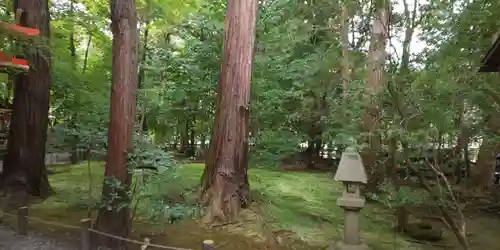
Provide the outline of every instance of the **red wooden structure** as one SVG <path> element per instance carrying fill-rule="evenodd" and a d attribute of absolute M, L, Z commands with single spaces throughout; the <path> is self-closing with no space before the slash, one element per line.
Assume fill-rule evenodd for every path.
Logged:
<path fill-rule="evenodd" d="M 23 38 L 36 37 L 41 33 L 38 29 L 29 28 L 14 24 L 4 22 L 0 21 L 0 33 L 8 34 L 14 37 L 19 38 Z M 29 62 L 26 60 L 13 57 L 7 55 L 0 51 L 0 72 L 4 72 L 12 68 L 16 69 L 27 70 L 29 69 Z M 11 115 L 11 109 L 0 109 L 0 121 L 10 121 Z M 20 23 L 21 18 L 23 11 L 19 8 L 16 12 L 16 23 Z"/>
<path fill-rule="evenodd" d="M 14 24 L 2 22 L 0 20 L 0 28 L 15 36 L 20 37 L 31 37 L 38 36 L 41 32 L 37 29 L 29 28 Z M 19 69 L 28 70 L 29 69 L 29 65 L 27 60 L 15 58 L 16 57 L 11 57 L 6 55 L 0 51 L 0 70 L 4 71 L 9 68 L 15 68 Z M 18 10 L 16 19 L 19 21 L 22 14 L 22 10 Z"/>
<path fill-rule="evenodd" d="M 4 70 L 8 68 L 15 68 L 24 70 L 28 70 L 29 68 L 28 61 L 23 59 L 20 59 L 13 57 L 6 56 L 3 52 L 0 52 L 0 67 Z"/>
<path fill-rule="evenodd" d="M 0 26 L 1 24 L 2 28 L 8 31 L 9 31 L 15 35 L 19 35 L 31 37 L 40 35 L 40 31 L 37 29 L 36 29 L 25 27 L 18 25 L 4 22 L 0 21 Z"/>

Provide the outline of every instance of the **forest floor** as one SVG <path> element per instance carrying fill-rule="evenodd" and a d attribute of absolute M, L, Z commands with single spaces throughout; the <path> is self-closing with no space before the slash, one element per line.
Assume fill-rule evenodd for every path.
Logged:
<path fill-rule="evenodd" d="M 32 233 L 26 236 L 21 236 L 16 234 L 13 229 L 5 226 L 0 225 L 0 249 L 5 250 L 74 250 L 78 249 L 78 248 L 70 244 L 56 240 L 52 238 Z"/>
<path fill-rule="evenodd" d="M 165 216 L 154 217 L 162 204 L 148 200 L 141 200 L 134 220 L 134 231 L 131 237 L 138 239 L 150 238 L 152 243 L 187 248 L 199 249 L 200 243 L 205 239 L 213 239 L 220 250 L 239 249 L 243 250 L 286 249 L 306 250 L 323 249 L 342 237 L 343 211 L 335 203 L 341 192 L 341 186 L 333 180 L 332 174 L 328 173 L 285 172 L 277 170 L 253 168 L 249 173 L 252 195 L 255 200 L 251 208 L 243 212 L 240 223 L 220 227 L 208 228 L 201 226 L 199 218 L 189 218 L 170 224 Z M 80 219 L 88 217 L 88 207 L 97 203 L 100 194 L 104 168 L 101 162 L 92 162 L 90 168 L 84 163 L 72 166 L 58 166 L 51 169 L 56 173 L 49 176 L 55 194 L 46 200 L 31 204 L 29 212 L 30 216 L 50 221 L 77 226 Z M 378 204 L 368 203 L 366 208 L 362 210 L 362 239 L 375 250 L 395 249 L 399 250 L 442 249 L 444 247 L 434 247 L 424 244 L 417 244 L 396 233 L 392 229 L 394 218 L 391 212 Z M 145 186 L 141 191 L 157 196 L 171 203 L 183 204 L 182 209 L 196 211 L 197 187 L 203 168 L 203 164 L 189 164 L 160 175 L 156 183 L 161 185 Z M 494 250 L 492 239 L 497 239 L 496 235 L 500 229 L 500 218 L 496 217 L 475 216 L 468 219 L 468 229 L 471 234 L 472 249 L 486 248 Z M 77 238 L 79 231 L 33 223 L 29 229 L 55 238 L 65 234 L 69 238 Z M 449 249 L 461 249 L 448 246 L 456 244 L 453 235 L 447 233 L 445 241 L 439 243 Z M 14 225 L 15 221 L 6 219 L 6 223 Z M 95 212 L 90 216 L 95 218 Z"/>

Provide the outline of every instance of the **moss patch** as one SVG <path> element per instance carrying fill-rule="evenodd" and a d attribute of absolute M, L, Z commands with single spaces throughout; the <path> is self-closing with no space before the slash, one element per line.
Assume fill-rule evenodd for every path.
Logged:
<path fill-rule="evenodd" d="M 229 231 L 241 233 L 255 237 L 268 238 L 271 234 L 275 237 L 286 236 L 296 240 L 307 242 L 310 247 L 324 248 L 332 242 L 342 238 L 343 226 L 343 210 L 336 205 L 336 199 L 341 193 L 342 185 L 334 181 L 331 174 L 322 173 L 288 172 L 266 169 L 251 169 L 249 175 L 253 198 L 259 203 L 250 210 L 243 213 L 245 222 L 237 228 L 228 227 Z M 391 229 L 393 217 L 386 210 L 376 205 L 368 204 L 364 210 L 362 219 L 363 239 L 375 249 L 411 249 L 410 244 L 394 234 Z M 203 164 L 189 164 L 179 169 L 179 184 L 189 189 L 197 185 L 203 170 Z"/>
<path fill-rule="evenodd" d="M 223 245 L 217 249 L 322 249 L 342 237 L 343 210 L 336 205 L 336 200 L 341 191 L 341 185 L 333 181 L 333 177 L 329 174 L 297 172 L 283 172 L 265 169 L 251 169 L 249 175 L 253 198 L 256 199 L 251 209 L 243 212 L 241 223 L 220 228 L 207 229 L 200 227 L 196 220 L 185 220 L 177 224 L 168 224 L 163 218 L 153 221 L 147 220 L 146 216 L 138 216 L 134 223 L 135 237 L 151 237 L 153 242 L 179 246 L 198 248 L 202 239 L 211 238 Z M 50 182 L 55 192 L 53 196 L 42 202 L 31 204 L 29 215 L 51 221 L 55 221 L 77 226 L 80 219 L 87 217 L 87 207 L 98 201 L 101 191 L 104 168 L 102 162 L 90 162 L 90 175 L 87 163 L 70 166 L 58 166 L 52 168 L 56 173 L 49 176 Z M 411 246 L 391 231 L 392 217 L 383 209 L 375 205 L 368 204 L 364 210 L 362 219 L 363 239 L 374 249 L 419 249 Z M 203 164 L 188 164 L 173 170 L 171 178 L 155 188 L 164 193 L 163 198 L 174 200 L 178 196 L 195 204 L 196 192 L 203 169 Z M 55 226 L 48 228 L 48 230 L 60 232 L 65 231 Z M 47 226 L 35 227 L 46 230 Z"/>

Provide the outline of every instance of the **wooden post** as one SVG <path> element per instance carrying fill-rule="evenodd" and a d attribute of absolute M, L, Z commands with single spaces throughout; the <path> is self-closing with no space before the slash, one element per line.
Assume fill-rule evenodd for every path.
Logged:
<path fill-rule="evenodd" d="M 495 43 L 498 38 L 500 34 L 500 32 L 497 32 L 493 34 L 492 39 L 492 44 L 496 44 Z"/>
<path fill-rule="evenodd" d="M 90 233 L 89 229 L 91 226 L 91 219 L 87 218 L 80 220 L 81 228 L 81 250 L 90 250 Z"/>
<path fill-rule="evenodd" d="M 19 25 L 20 23 L 21 25 L 21 18 L 24 11 L 21 9 L 16 9 L 15 18 L 15 23 Z"/>
<path fill-rule="evenodd" d="M 204 240 L 202 244 L 202 250 L 214 250 L 215 248 L 214 241 L 212 240 Z"/>
<path fill-rule="evenodd" d="M 18 209 L 17 220 L 18 228 L 17 226 L 18 233 L 22 235 L 26 235 L 27 233 L 27 227 L 28 223 L 27 221 L 28 211 L 28 207 L 24 206 Z"/>

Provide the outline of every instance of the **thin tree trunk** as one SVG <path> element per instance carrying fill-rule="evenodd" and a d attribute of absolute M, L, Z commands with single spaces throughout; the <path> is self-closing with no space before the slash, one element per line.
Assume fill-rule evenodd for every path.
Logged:
<path fill-rule="evenodd" d="M 455 175 L 456 179 L 455 181 L 457 184 L 461 182 L 462 178 L 463 168 L 464 165 L 461 163 L 465 160 L 463 159 L 468 160 L 468 157 L 462 157 L 462 152 L 466 153 L 466 149 L 469 142 L 469 129 L 465 122 L 464 118 L 465 112 L 465 104 L 463 98 L 460 99 L 461 103 L 462 101 L 461 107 L 458 114 L 455 122 L 460 131 L 457 140 L 457 142 L 452 152 L 451 157 L 452 162 L 455 167 Z"/>
<path fill-rule="evenodd" d="M 48 121 L 48 115 L 50 103 L 51 73 L 51 55 L 46 49 L 39 47 L 32 50 L 26 56 L 31 64 L 30 70 L 25 74 L 16 75 L 14 79 L 15 87 L 12 116 L 8 138 L 7 151 L 4 161 L 3 172 L 0 178 L 0 189 L 12 192 L 21 192 L 25 194 L 42 197 L 47 197 L 51 191 L 46 172 L 45 157 Z M 46 39 L 50 37 L 48 0 L 15 0 L 14 9 L 21 9 L 25 11 L 20 21 L 20 25 L 39 29 L 42 37 Z"/>
<path fill-rule="evenodd" d="M 86 72 L 88 61 L 89 51 L 91 44 L 92 39 L 92 35 L 93 34 L 89 33 L 86 47 L 84 59 L 83 64 L 82 70 L 82 74 L 84 74 Z"/>
<path fill-rule="evenodd" d="M 140 117 L 139 125 L 137 129 L 137 130 L 140 134 L 142 132 L 147 133 L 147 129 L 146 131 L 144 131 L 144 127 L 146 122 L 146 112 L 144 108 L 145 107 L 143 107 L 140 112 L 140 114 L 139 119 Z"/>
<path fill-rule="evenodd" d="M 191 157 L 195 156 L 196 152 L 196 146 L 197 148 L 196 140 L 195 125 L 196 121 L 196 117 L 194 115 L 191 117 L 191 121 L 189 125 L 189 148 L 187 156 L 190 157 Z"/>
<path fill-rule="evenodd" d="M 314 149 L 315 153 L 314 151 L 314 157 L 317 159 L 321 159 L 323 151 L 323 141 L 320 139 L 316 139 L 315 142 Z"/>
<path fill-rule="evenodd" d="M 10 75 L 7 81 L 7 90 L 5 104 L 6 108 L 9 108 L 11 104 L 11 100 L 13 89 L 13 79 Z"/>
<path fill-rule="evenodd" d="M 136 7 L 136 0 L 110 0 L 111 16 L 111 26 L 113 35 L 112 83 L 111 92 L 110 119 L 108 133 L 108 151 L 102 195 L 103 202 L 107 205 L 101 208 L 96 222 L 96 228 L 103 232 L 119 236 L 127 236 L 130 229 L 130 219 L 129 210 L 130 198 L 127 193 L 131 182 L 131 176 L 127 167 L 127 155 L 133 148 L 132 139 L 133 127 L 135 120 L 138 72 L 137 63 L 137 45 L 138 41 Z M 125 248 L 124 242 L 107 237 L 98 237 L 97 243 L 112 249 L 121 249 Z M 113 198 L 115 193 L 119 196 Z"/>
<path fill-rule="evenodd" d="M 340 19 L 341 27 L 341 50 L 342 54 L 341 65 L 342 92 L 343 96 L 342 100 L 342 104 L 343 108 L 338 112 L 342 112 L 345 118 L 345 113 L 348 108 L 348 101 L 347 97 L 349 85 L 349 81 L 351 80 L 351 65 L 349 55 L 349 28 L 350 12 L 349 3 L 345 2 L 342 6 L 341 21 Z M 347 145 L 338 145 L 343 150 Z"/>
<path fill-rule="evenodd" d="M 77 112 L 73 110 L 73 113 L 70 118 L 69 126 L 73 131 L 73 135 L 71 135 L 71 163 L 73 164 L 77 164 L 79 160 L 78 149 L 77 145 L 79 140 L 78 136 L 75 132 L 76 128 Z M 70 34 L 69 41 L 69 47 L 71 59 L 72 67 L 75 72 L 76 70 L 76 61 L 77 57 L 76 56 L 75 35 L 74 30 L 74 25 L 73 27 Z M 74 0 L 70 0 L 70 17 L 73 18 L 74 16 Z M 76 99 L 78 99 L 78 96 L 76 96 Z M 72 22 L 75 20 L 71 20 Z"/>
<path fill-rule="evenodd" d="M 377 165 L 378 159 L 378 155 L 381 150 L 381 137 L 378 130 L 379 126 L 379 114 L 378 105 L 375 100 L 378 98 L 374 97 L 379 94 L 383 86 L 383 80 L 385 59 L 386 53 L 385 49 L 388 36 L 389 15 L 388 14 L 389 4 L 386 0 L 378 2 L 377 13 L 373 21 L 373 27 L 369 55 L 369 73 L 365 89 L 369 96 L 370 102 L 363 119 L 363 126 L 368 135 L 364 141 L 368 144 L 368 148 L 362 152 L 363 161 L 369 175 L 369 179 L 367 187 L 368 191 L 376 191 L 378 185 L 383 179 L 383 168 Z"/>
<path fill-rule="evenodd" d="M 143 66 L 146 62 L 148 50 L 147 51 L 148 46 L 149 30 L 151 10 L 151 0 L 146 0 L 146 7 L 147 11 L 146 12 L 145 21 L 144 26 L 145 24 L 143 39 L 142 50 L 140 51 L 141 55 L 140 60 L 138 63 L 138 89 L 143 88 L 143 84 L 145 77 L 145 71 Z M 140 117 L 140 122 L 139 131 L 143 133 L 148 133 L 148 123 L 146 118 L 147 114 L 145 107 L 142 107 L 142 114 Z"/>
<path fill-rule="evenodd" d="M 349 10 L 348 5 L 349 4 L 345 3 L 342 8 L 341 23 L 341 38 L 342 58 L 341 62 L 342 66 L 341 70 L 342 82 L 342 87 L 345 95 L 348 89 L 348 84 L 350 80 L 350 72 L 349 51 Z"/>
<path fill-rule="evenodd" d="M 307 168 L 313 169 L 315 166 L 315 144 L 314 140 L 309 140 L 308 143 L 308 145 L 305 151 L 305 161 Z M 300 160 L 302 160 L 301 158 Z"/>
<path fill-rule="evenodd" d="M 207 136 L 203 134 L 201 137 L 201 141 L 200 146 L 201 150 L 204 152 L 206 148 L 206 144 Z"/>
<path fill-rule="evenodd" d="M 149 32 L 150 19 L 150 15 L 149 11 L 151 7 L 151 2 L 152 1 L 148 0 L 146 4 L 147 4 L 147 15 L 145 18 L 145 26 L 143 38 L 143 45 L 141 53 L 141 57 L 139 63 L 138 84 L 138 88 L 141 89 L 142 87 L 145 72 L 143 67 L 142 66 L 146 61 L 148 50 L 147 51 L 148 46 Z"/>
<path fill-rule="evenodd" d="M 185 156 L 188 150 L 189 142 L 189 122 L 187 118 L 186 116 L 186 118 L 182 123 L 180 126 L 182 126 L 182 128 L 180 128 L 181 133 L 180 134 L 180 144 L 179 153 L 184 154 L 184 156 Z"/>
<path fill-rule="evenodd" d="M 471 174 L 470 155 L 468 142 L 464 147 L 464 151 L 465 169 L 465 178 L 468 180 L 470 178 Z"/>
<path fill-rule="evenodd" d="M 405 115 L 399 109 L 402 104 L 402 97 L 405 95 L 400 91 L 402 90 L 409 73 L 410 56 L 411 55 L 410 48 L 416 25 L 415 21 L 417 14 L 417 4 L 418 0 L 414 0 L 413 10 L 410 12 L 407 0 L 403 0 L 405 24 L 406 22 L 405 33 L 403 43 L 403 48 L 402 59 L 400 67 L 399 74 L 401 81 L 397 81 L 394 86 L 396 90 L 394 97 L 395 106 L 400 116 L 401 121 L 405 119 Z M 392 180 L 397 193 L 399 194 L 402 180 L 397 173 L 397 169 L 398 159 L 396 154 L 397 150 L 398 138 L 390 138 L 390 156 L 391 162 L 386 166 L 390 168 Z M 401 233 L 407 228 L 409 221 L 409 212 L 405 204 L 398 204 L 396 207 L 397 228 Z"/>
<path fill-rule="evenodd" d="M 6 108 L 12 108 L 10 107 L 11 103 L 11 99 L 13 95 L 13 91 L 14 77 L 12 74 L 9 74 L 8 77 L 6 85 L 7 85 L 6 102 L 5 101 Z M 15 42 L 12 36 L 8 36 L 7 46 L 9 46 L 11 50 L 15 51 Z M 10 16 L 10 12 L 9 11 L 8 6 L 6 6 L 6 16 Z M 6 45 L 2 44 L 2 48 L 3 47 Z M 14 13 L 16 13 L 15 11 L 14 9 Z M 16 19 L 18 18 L 16 17 L 15 17 Z"/>
<path fill-rule="evenodd" d="M 204 200 L 209 204 L 208 213 L 205 218 L 205 222 L 225 222 L 234 220 L 242 208 L 246 208 L 250 203 L 249 185 L 247 172 L 248 168 L 248 145 L 250 86 L 253 63 L 254 50 L 258 4 L 258 0 L 228 0 L 228 4 L 225 25 L 224 50 L 221 68 L 216 114 L 206 167 L 201 180 Z"/>
<path fill-rule="evenodd" d="M 69 39 L 69 47 L 72 63 L 73 68 L 76 68 L 76 52 L 75 39 L 74 28 L 72 28 Z M 70 3 L 70 12 L 69 14 L 71 18 L 74 18 L 74 0 L 71 0 Z M 71 20 L 71 22 L 74 22 L 74 20 Z"/>

